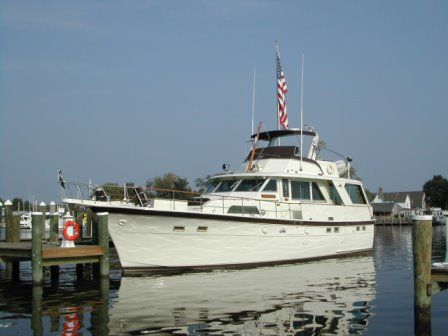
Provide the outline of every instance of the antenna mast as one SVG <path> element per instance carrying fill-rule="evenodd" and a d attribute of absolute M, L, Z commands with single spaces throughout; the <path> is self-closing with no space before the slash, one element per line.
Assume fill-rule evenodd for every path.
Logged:
<path fill-rule="evenodd" d="M 302 52 L 301 69 L 301 92 L 300 111 L 300 131 L 301 129 L 300 138 L 300 170 L 302 170 L 302 166 L 303 148 L 303 78 L 304 70 L 303 72 L 304 62 L 304 55 Z"/>
<path fill-rule="evenodd" d="M 255 94 L 256 72 L 256 68 L 254 65 L 253 76 L 253 84 L 252 101 L 252 120 L 251 135 L 255 134 L 254 133 L 254 125 L 255 107 Z"/>

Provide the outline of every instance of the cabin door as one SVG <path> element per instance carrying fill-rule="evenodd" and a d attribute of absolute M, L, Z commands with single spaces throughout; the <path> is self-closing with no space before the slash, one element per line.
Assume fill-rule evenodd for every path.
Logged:
<path fill-rule="evenodd" d="M 289 180 L 287 179 L 282 179 L 282 191 L 283 201 L 289 201 Z"/>

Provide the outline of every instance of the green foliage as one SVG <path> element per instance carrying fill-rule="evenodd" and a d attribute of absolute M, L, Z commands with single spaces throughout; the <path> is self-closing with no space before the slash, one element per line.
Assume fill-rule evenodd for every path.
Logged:
<path fill-rule="evenodd" d="M 188 180 L 185 178 L 180 177 L 175 174 L 170 172 L 171 173 L 167 173 L 161 177 L 157 177 L 147 180 L 145 187 L 152 188 L 152 196 L 160 198 L 165 198 L 188 199 L 192 197 L 191 190 Z M 188 193 L 178 192 L 183 191 Z"/>
<path fill-rule="evenodd" d="M 196 191 L 199 193 L 201 193 L 206 189 L 207 183 L 210 177 L 210 175 L 208 175 L 204 178 L 199 178 L 195 179 L 194 184 L 195 182 Z"/>
<path fill-rule="evenodd" d="M 375 196 L 375 194 L 370 191 L 371 190 L 365 189 L 365 192 L 367 196 L 369 203 L 372 202 Z"/>
<path fill-rule="evenodd" d="M 124 197 L 124 192 L 123 187 L 116 183 L 107 183 L 101 186 L 109 197 L 110 197 L 110 200 L 122 200 Z"/>
<path fill-rule="evenodd" d="M 13 211 L 27 211 L 29 208 L 30 210 L 30 202 L 28 201 L 24 201 L 20 198 L 15 198 L 12 200 L 13 206 Z"/>
<path fill-rule="evenodd" d="M 446 209 L 448 204 L 448 180 L 441 175 L 435 175 L 432 179 L 426 182 L 423 187 L 423 191 L 425 192 L 427 204 L 432 207 L 438 207 Z"/>

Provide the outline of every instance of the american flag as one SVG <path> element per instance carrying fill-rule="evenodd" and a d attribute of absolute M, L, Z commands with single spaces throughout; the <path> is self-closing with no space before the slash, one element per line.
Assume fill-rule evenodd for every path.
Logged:
<path fill-rule="evenodd" d="M 277 105 L 277 109 L 279 120 L 279 122 L 283 129 L 288 129 L 288 118 L 286 105 L 286 101 L 285 97 L 287 92 L 288 92 L 287 85 L 284 74 L 281 67 L 280 59 L 279 46 L 276 42 L 276 52 L 277 74 L 277 100 L 278 104 Z"/>

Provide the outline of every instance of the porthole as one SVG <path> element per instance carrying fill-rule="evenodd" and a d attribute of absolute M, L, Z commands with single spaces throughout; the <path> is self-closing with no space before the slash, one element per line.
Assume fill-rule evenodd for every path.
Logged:
<path fill-rule="evenodd" d="M 333 229 L 334 233 L 339 233 L 339 227 L 336 227 Z"/>
<path fill-rule="evenodd" d="M 185 231 L 185 227 L 183 226 L 174 226 L 173 229 L 174 232 L 181 232 Z"/>
<path fill-rule="evenodd" d="M 326 228 L 326 233 L 331 233 L 331 228 Z"/>

